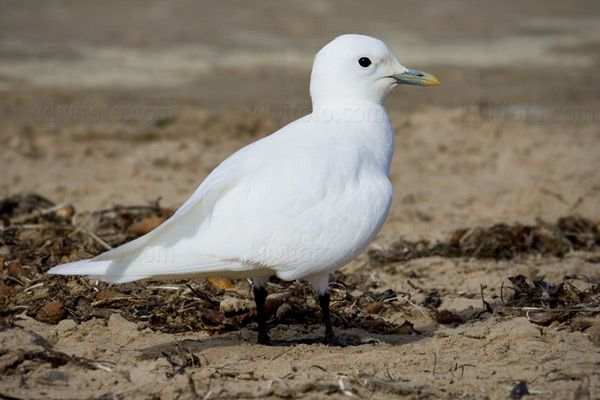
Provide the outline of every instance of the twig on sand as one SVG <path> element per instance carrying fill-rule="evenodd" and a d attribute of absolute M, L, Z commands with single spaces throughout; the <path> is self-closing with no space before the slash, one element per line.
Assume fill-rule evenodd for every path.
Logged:
<path fill-rule="evenodd" d="M 408 303 L 421 312 L 422 315 L 427 319 L 429 318 L 427 314 L 419 307 L 415 304 L 409 299 L 408 298 L 404 298 Z"/>
<path fill-rule="evenodd" d="M 61 203 L 55 206 L 42 210 L 36 210 L 27 214 L 17 216 L 11 219 L 10 220 L 11 225 L 20 223 L 34 217 L 40 216 L 54 212 L 64 207 L 70 206 L 78 200 L 73 200 L 67 202 Z"/>
<path fill-rule="evenodd" d="M 195 386 L 195 384 L 193 380 L 193 373 L 192 373 L 188 375 L 188 385 L 192 394 L 193 399 L 199 399 L 200 397 L 197 392 Z"/>
<path fill-rule="evenodd" d="M 290 347 L 290 348 L 282 352 L 270 360 L 271 362 L 275 360 L 283 355 L 287 353 L 293 349 L 293 347 Z"/>
<path fill-rule="evenodd" d="M 386 372 L 388 377 L 392 382 L 396 382 L 396 379 L 393 378 L 389 370 L 389 364 L 386 364 Z"/>
<path fill-rule="evenodd" d="M 11 400 L 27 400 L 24 398 L 18 397 L 2 393 L 0 393 L 0 399 Z"/>
<path fill-rule="evenodd" d="M 111 208 L 97 211 L 92 214 L 99 215 L 114 212 L 136 210 L 149 210 L 156 211 L 160 210 L 159 202 L 160 196 L 154 203 L 154 205 L 143 205 L 125 206 L 117 205 Z"/>
<path fill-rule="evenodd" d="M 476 366 L 471 364 L 463 364 L 461 365 L 455 364 L 453 371 L 458 371 L 456 370 L 461 369 L 461 373 L 459 378 L 463 378 L 464 372 L 464 368 L 467 367 L 471 367 L 476 368 Z"/>
<path fill-rule="evenodd" d="M 593 307 L 583 307 L 559 308 L 555 308 L 533 307 L 520 307 L 520 310 L 528 312 L 531 311 L 541 311 L 551 313 L 555 312 L 558 313 L 584 312 L 596 312 L 600 311 L 600 309 Z"/>
<path fill-rule="evenodd" d="M 147 288 L 145 289 L 152 290 L 179 290 L 183 288 L 180 286 L 158 286 L 150 285 L 145 287 Z"/>
<path fill-rule="evenodd" d="M 24 292 L 27 292 L 36 288 L 40 287 L 44 285 L 44 282 L 38 282 L 40 283 L 35 284 L 24 289 Z"/>
<path fill-rule="evenodd" d="M 103 247 L 107 250 L 111 250 L 114 248 L 111 246 L 106 242 L 94 233 L 93 232 L 86 229 L 82 229 L 82 232 L 84 232 L 88 235 Z"/>
<path fill-rule="evenodd" d="M 0 231 L 10 228 L 11 229 L 39 229 L 49 226 L 45 224 L 10 224 L 8 227 L 0 226 Z"/>
<path fill-rule="evenodd" d="M 485 301 L 484 294 L 484 290 L 485 286 L 484 285 L 480 285 L 481 296 L 484 308 L 485 308 L 485 310 L 491 314 L 493 314 L 493 310 L 490 305 L 489 302 Z"/>

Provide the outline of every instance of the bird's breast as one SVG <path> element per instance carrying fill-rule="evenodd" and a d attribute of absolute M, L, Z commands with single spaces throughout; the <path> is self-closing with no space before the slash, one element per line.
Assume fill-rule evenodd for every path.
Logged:
<path fill-rule="evenodd" d="M 278 152 L 263 152 L 266 158 L 254 161 L 245 175 L 216 204 L 200 245 L 220 258 L 233 258 L 270 267 L 284 279 L 294 279 L 325 270 L 337 269 L 352 260 L 365 249 L 382 227 L 391 205 L 392 189 L 388 178 L 390 153 L 382 146 L 369 148 L 370 142 L 363 145 L 357 140 L 345 140 L 340 137 L 315 138 L 277 146 Z M 236 227 L 233 231 L 224 227 Z"/>

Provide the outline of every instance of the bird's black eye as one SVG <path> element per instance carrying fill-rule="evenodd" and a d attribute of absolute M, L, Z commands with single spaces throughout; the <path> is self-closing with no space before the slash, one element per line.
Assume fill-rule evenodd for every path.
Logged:
<path fill-rule="evenodd" d="M 369 58 L 365 57 L 361 57 L 358 61 L 359 65 L 365 68 L 371 65 L 371 61 Z"/>

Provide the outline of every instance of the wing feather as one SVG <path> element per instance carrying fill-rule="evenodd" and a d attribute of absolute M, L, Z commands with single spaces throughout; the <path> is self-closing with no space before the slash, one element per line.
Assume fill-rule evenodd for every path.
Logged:
<path fill-rule="evenodd" d="M 148 234 L 114 249 L 101 254 L 92 259 L 79 261 L 58 266 L 51 269 L 48 273 L 65 275 L 79 274 L 115 282 L 124 282 L 151 277 L 162 278 L 177 276 L 210 276 L 210 274 L 222 274 L 245 275 L 248 271 L 261 270 L 261 266 L 232 259 L 223 260 L 211 255 L 204 255 L 194 250 L 194 240 L 200 231 L 209 221 L 216 202 L 236 185 L 243 177 L 243 170 L 238 152 L 217 167 L 173 216 Z"/>

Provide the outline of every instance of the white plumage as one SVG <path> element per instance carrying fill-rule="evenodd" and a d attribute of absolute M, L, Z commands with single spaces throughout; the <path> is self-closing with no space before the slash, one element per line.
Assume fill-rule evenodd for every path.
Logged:
<path fill-rule="evenodd" d="M 49 273 L 67 275 L 76 274 L 118 283 L 147 278 L 159 279 L 219 276 L 234 278 L 254 277 L 255 287 L 261 287 L 269 276 L 275 275 L 284 280 L 307 279 L 321 295 L 328 292 L 328 275 L 358 256 L 374 238 L 386 219 L 392 199 L 392 189 L 388 177 L 393 150 L 393 131 L 382 101 L 399 82 L 426 86 L 438 83 L 434 76 L 407 69 L 398 63 L 383 42 L 366 36 L 344 35 L 335 39 L 316 55 L 311 80 L 312 113 L 235 153 L 218 166 L 170 219 L 145 236 L 91 259 L 61 265 L 51 269 Z"/>

